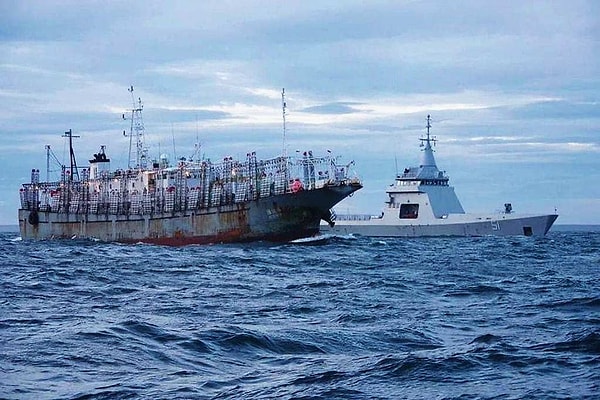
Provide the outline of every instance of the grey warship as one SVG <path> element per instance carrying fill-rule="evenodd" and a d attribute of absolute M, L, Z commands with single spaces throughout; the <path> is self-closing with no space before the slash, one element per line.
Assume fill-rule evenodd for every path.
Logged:
<path fill-rule="evenodd" d="M 430 135 L 431 121 L 428 114 L 426 136 L 421 138 L 422 154 L 420 165 L 407 168 L 396 176 L 394 183 L 390 185 L 386 191 L 388 198 L 380 215 L 337 215 L 335 225 L 321 223 L 321 232 L 343 235 L 356 234 L 365 236 L 386 237 L 458 236 L 483 236 L 488 235 L 505 236 L 510 235 L 545 236 L 559 215 L 555 214 L 520 214 L 513 212 L 511 203 L 505 203 L 503 212 L 478 214 L 465 212 L 445 172 L 438 169 L 434 156 L 432 145 L 436 139 Z"/>

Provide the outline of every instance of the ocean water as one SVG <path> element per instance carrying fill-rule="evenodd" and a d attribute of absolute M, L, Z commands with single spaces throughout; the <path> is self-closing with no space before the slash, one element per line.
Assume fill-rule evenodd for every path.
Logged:
<path fill-rule="evenodd" d="M 600 232 L 551 232 L 547 237 L 382 239 L 356 237 L 330 238 L 319 243 L 214 245 L 173 248 L 147 245 L 122 245 L 85 241 L 23 242 L 12 232 L 0 233 L 0 399 L 433 399 L 547 399 L 600 398 Z"/>

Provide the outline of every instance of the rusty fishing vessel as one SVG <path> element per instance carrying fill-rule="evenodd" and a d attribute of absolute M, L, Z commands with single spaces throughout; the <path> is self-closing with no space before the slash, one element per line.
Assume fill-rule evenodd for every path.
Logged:
<path fill-rule="evenodd" d="M 83 238 L 130 243 L 139 242 L 166 245 L 178 245 L 257 241 L 288 241 L 317 234 L 321 220 L 334 224 L 331 208 L 340 201 L 362 187 L 360 179 L 349 176 L 347 165 L 341 165 L 330 153 L 321 157 L 313 156 L 311 151 L 297 157 L 287 157 L 285 150 L 285 92 L 282 92 L 284 139 L 283 156 L 259 161 L 254 151 L 241 160 L 226 157 L 217 162 L 206 159 L 181 159 L 172 165 L 164 155 L 155 160 L 149 161 L 143 139 L 142 103 L 140 98 L 136 103 L 131 86 L 132 99 L 130 139 L 130 165 L 125 169 L 111 170 L 109 158 L 104 145 L 89 161 L 89 165 L 80 169 L 77 165 L 73 145 L 74 134 L 70 130 L 64 134 L 69 143 L 70 163 L 61 167 L 59 180 L 42 182 L 38 168 L 31 171 L 31 182 L 23 184 L 20 190 L 21 207 L 18 212 L 20 233 L 23 240 L 36 239 Z M 132 161 L 134 137 L 136 161 Z M 50 158 L 50 147 L 46 145 L 48 162 Z"/>

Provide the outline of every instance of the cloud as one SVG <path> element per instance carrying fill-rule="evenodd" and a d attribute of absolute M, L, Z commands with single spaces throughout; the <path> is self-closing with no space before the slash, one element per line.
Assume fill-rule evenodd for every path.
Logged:
<path fill-rule="evenodd" d="M 354 108 L 354 105 L 358 105 L 360 103 L 348 102 L 334 102 L 336 103 L 331 103 L 307 107 L 298 111 L 306 113 L 323 114 L 349 114 L 359 111 Z"/>
<path fill-rule="evenodd" d="M 575 102 L 559 99 L 552 101 L 541 101 L 528 104 L 515 109 L 512 113 L 513 117 L 525 119 L 529 118 L 536 119 L 548 118 L 550 116 L 555 119 L 592 118 L 600 118 L 600 102 L 594 100 L 590 101 L 575 101 Z"/>

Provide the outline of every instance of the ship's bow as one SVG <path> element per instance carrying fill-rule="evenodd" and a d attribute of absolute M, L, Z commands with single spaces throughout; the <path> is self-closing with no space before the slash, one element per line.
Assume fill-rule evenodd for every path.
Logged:
<path fill-rule="evenodd" d="M 300 191 L 296 193 L 290 193 L 272 198 L 267 198 L 257 204 L 259 219 L 251 223 L 252 228 L 249 233 L 252 236 L 258 236 L 262 239 L 277 241 L 288 241 L 318 234 L 321 218 L 331 224 L 334 220 L 331 210 L 335 205 L 361 188 L 362 184 L 358 181 L 349 181 L 327 184 L 318 188 Z"/>
<path fill-rule="evenodd" d="M 558 215 L 556 214 L 552 214 L 546 216 L 544 235 L 548 234 L 547 233 L 551 228 L 554 223 L 558 217 Z"/>

